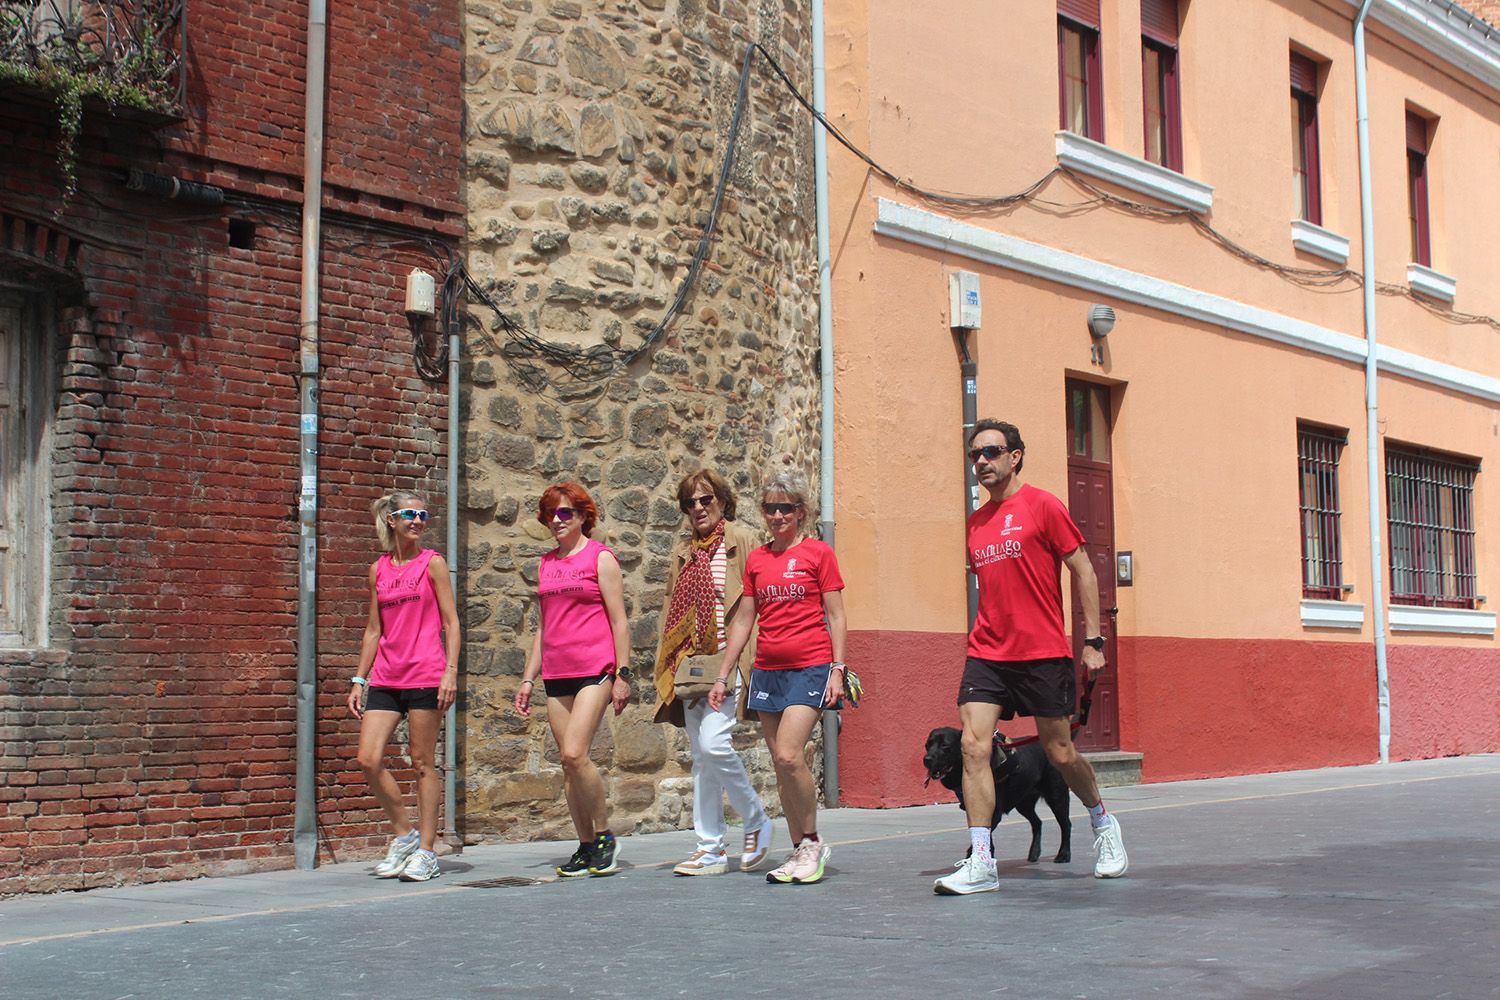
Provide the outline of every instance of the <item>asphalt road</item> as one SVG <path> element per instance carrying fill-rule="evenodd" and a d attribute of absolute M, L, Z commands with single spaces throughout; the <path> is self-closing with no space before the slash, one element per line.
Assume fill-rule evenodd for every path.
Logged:
<path fill-rule="evenodd" d="M 999 828 L 1002 891 L 969 897 L 936 897 L 930 888 L 967 846 L 961 814 L 953 804 L 888 811 L 834 810 L 821 814 L 820 829 L 834 847 L 827 880 L 816 886 L 772 886 L 758 873 L 677 879 L 669 867 L 692 847 L 689 831 L 624 838 L 622 873 L 609 878 L 556 881 L 550 872 L 569 844 L 484 845 L 444 859 L 442 879 L 417 885 L 372 879 L 369 863 L 0 901 L 0 998 L 254 998 L 725 997 L 827 998 L 991 996 L 1120 1000 L 1149 997 L 1324 1000 L 1500 997 L 1500 755 L 1109 789 L 1106 801 L 1122 822 L 1132 864 L 1123 880 L 1095 881 L 1086 815 L 1075 802 L 1074 862 L 1052 865 L 1058 831 L 1044 810 L 1043 862 L 1025 865 L 1026 824 L 1011 815 Z M 499 887 L 465 886 L 498 878 Z"/>

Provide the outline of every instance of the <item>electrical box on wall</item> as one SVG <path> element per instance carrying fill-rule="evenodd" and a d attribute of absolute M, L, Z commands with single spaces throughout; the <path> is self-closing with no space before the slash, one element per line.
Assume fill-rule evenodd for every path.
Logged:
<path fill-rule="evenodd" d="M 981 328 L 981 301 L 979 275 L 965 271 L 954 271 L 948 273 L 950 306 L 950 328 L 972 330 Z"/>
<path fill-rule="evenodd" d="M 405 311 L 408 315 L 430 317 L 435 314 L 435 281 L 432 275 L 420 269 L 412 269 L 407 280 Z"/>

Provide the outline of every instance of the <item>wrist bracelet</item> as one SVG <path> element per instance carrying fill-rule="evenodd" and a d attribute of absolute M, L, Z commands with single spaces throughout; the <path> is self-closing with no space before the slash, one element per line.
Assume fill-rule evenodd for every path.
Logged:
<path fill-rule="evenodd" d="M 536 682 L 532 679 L 523 679 L 522 684 L 528 684 L 534 687 Z"/>
<path fill-rule="evenodd" d="M 727 688 L 727 683 L 729 678 L 727 676 L 724 676 L 716 678 L 715 684 L 724 684 Z"/>
<path fill-rule="evenodd" d="M 831 669 L 835 669 L 843 672 L 847 670 L 846 666 L 843 662 L 835 661 L 830 664 Z"/>
<path fill-rule="evenodd" d="M 357 675 L 350 677 L 350 683 L 368 688 L 369 684 L 369 680 L 365 677 Z"/>

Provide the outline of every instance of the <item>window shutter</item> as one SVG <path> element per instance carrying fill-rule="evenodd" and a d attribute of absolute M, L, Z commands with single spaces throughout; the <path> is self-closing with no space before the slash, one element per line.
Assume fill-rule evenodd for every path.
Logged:
<path fill-rule="evenodd" d="M 1305 94 L 1316 95 L 1317 71 L 1317 66 L 1311 59 L 1293 52 L 1290 57 L 1290 77 L 1291 89 Z"/>
<path fill-rule="evenodd" d="M 1149 39 L 1170 46 L 1176 46 L 1179 38 L 1178 7 L 1176 0 L 1141 0 L 1141 12 L 1142 34 Z"/>
<path fill-rule="evenodd" d="M 1428 123 L 1426 119 L 1415 113 L 1408 111 L 1406 115 L 1406 141 L 1408 150 L 1426 155 L 1428 149 Z"/>
<path fill-rule="evenodd" d="M 1100 25 L 1100 7 L 1099 0 L 1058 0 L 1058 10 L 1059 14 L 1088 27 L 1098 29 Z"/>

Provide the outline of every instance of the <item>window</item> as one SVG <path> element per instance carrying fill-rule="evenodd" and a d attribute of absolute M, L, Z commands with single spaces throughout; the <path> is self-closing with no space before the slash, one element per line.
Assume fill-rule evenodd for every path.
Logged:
<path fill-rule="evenodd" d="M 1409 110 L 1406 114 L 1406 135 L 1408 174 L 1409 221 L 1411 262 L 1431 267 L 1430 228 L 1428 192 L 1428 159 L 1430 124 L 1428 120 Z"/>
<path fill-rule="evenodd" d="M 1058 44 L 1060 128 L 1097 141 L 1103 141 L 1103 120 L 1102 87 L 1099 56 L 1099 0 L 1058 0 Z"/>
<path fill-rule="evenodd" d="M 1182 171 L 1181 118 L 1178 73 L 1178 10 L 1176 0 L 1141 0 L 1144 127 L 1144 155 L 1147 160 L 1178 172 Z"/>
<path fill-rule="evenodd" d="M 1392 603 L 1455 608 L 1474 608 L 1476 601 L 1475 544 L 1473 489 L 1479 464 L 1472 460 L 1423 450 L 1387 445 L 1386 468 Z"/>
<path fill-rule="evenodd" d="M 46 528 L 44 436 L 47 394 L 43 379 L 37 373 L 46 371 L 38 355 L 44 303 L 39 296 L 22 294 L 0 282 L 0 647 L 35 645 L 41 634 L 42 602 Z"/>
<path fill-rule="evenodd" d="M 1342 450 L 1346 442 L 1346 432 L 1299 423 L 1298 430 L 1299 497 L 1301 530 L 1303 595 L 1307 598 L 1337 599 L 1342 596 L 1342 562 L 1338 468 Z"/>
<path fill-rule="evenodd" d="M 1306 57 L 1293 53 L 1290 58 L 1294 217 L 1319 226 L 1322 222 L 1316 85 L 1318 72 L 1316 63 Z"/>

